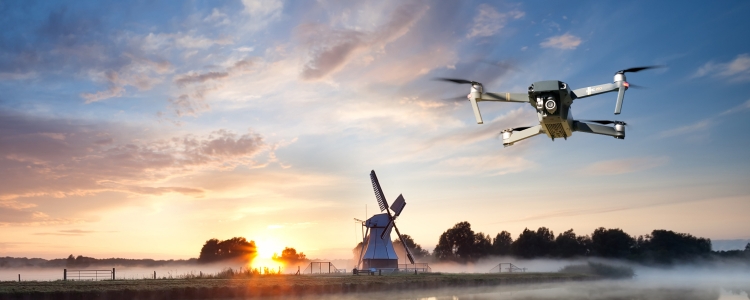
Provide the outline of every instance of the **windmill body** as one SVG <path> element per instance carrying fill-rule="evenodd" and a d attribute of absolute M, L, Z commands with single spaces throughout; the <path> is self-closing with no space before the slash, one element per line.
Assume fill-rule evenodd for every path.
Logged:
<path fill-rule="evenodd" d="M 387 227 L 389 222 L 389 217 L 387 213 L 382 213 L 373 216 L 364 222 L 364 226 L 368 228 L 369 234 L 363 244 L 365 248 L 361 261 L 360 269 L 369 269 L 374 268 L 378 269 L 387 268 L 398 268 L 398 258 L 391 240 L 390 239 L 390 234 L 393 227 Z M 383 234 L 386 238 L 380 238 Z"/>

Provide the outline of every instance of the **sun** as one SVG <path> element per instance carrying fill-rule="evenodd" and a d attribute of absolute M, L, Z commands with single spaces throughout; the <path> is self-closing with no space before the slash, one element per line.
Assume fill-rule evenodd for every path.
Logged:
<path fill-rule="evenodd" d="M 271 259 L 274 254 L 280 255 L 284 247 L 278 241 L 271 239 L 264 239 L 256 241 L 257 253 L 258 254 L 257 258 L 264 259 Z"/>

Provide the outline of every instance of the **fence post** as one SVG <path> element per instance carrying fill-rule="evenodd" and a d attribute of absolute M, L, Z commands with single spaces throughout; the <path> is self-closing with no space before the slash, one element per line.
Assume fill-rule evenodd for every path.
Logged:
<path fill-rule="evenodd" d="M 63 280 L 66 281 L 67 281 L 67 269 L 64 269 L 64 276 Z"/>
<path fill-rule="evenodd" d="M 115 278 L 115 268 L 112 268 L 112 279 L 114 282 Z"/>
<path fill-rule="evenodd" d="M 154 271 L 153 276 L 154 281 L 156 278 L 156 271 Z"/>
<path fill-rule="evenodd" d="M 21 282 L 21 276 L 22 275 L 18 274 L 18 281 Z"/>

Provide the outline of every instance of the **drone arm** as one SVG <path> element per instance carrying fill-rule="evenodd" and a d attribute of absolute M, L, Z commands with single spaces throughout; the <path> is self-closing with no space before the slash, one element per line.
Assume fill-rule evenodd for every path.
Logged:
<path fill-rule="evenodd" d="M 510 131 L 503 132 L 503 145 L 507 147 L 508 146 L 512 145 L 516 142 L 527 139 L 540 134 L 543 133 L 542 127 L 541 125 L 537 125 L 528 128 L 524 130 L 514 132 Z"/>
<path fill-rule="evenodd" d="M 618 131 L 613 127 L 596 124 L 588 123 L 577 121 L 573 121 L 573 131 L 590 133 L 603 135 L 612 136 L 619 139 L 624 139 L 625 135 L 625 131 Z"/>
<path fill-rule="evenodd" d="M 528 94 L 524 93 L 482 93 L 480 101 L 490 101 L 507 102 L 526 103 L 530 102 Z"/>
<path fill-rule="evenodd" d="M 597 95 L 611 92 L 619 90 L 623 83 L 619 82 L 604 84 L 577 89 L 572 91 L 573 95 L 573 99 L 584 98 Z"/>

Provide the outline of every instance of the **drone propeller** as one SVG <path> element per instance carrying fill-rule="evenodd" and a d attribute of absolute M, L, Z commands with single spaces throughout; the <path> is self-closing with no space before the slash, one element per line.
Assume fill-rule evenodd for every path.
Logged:
<path fill-rule="evenodd" d="M 448 98 L 442 98 L 439 100 L 443 101 L 447 101 L 459 103 L 463 103 L 462 100 L 467 102 L 468 98 L 465 94 L 464 96 L 459 96 Z"/>
<path fill-rule="evenodd" d="M 631 73 L 639 72 L 640 71 L 650 69 L 661 68 L 665 66 L 657 65 L 653 65 L 655 66 L 646 66 L 630 68 L 622 70 L 616 72 L 616 74 L 622 74 L 630 72 Z"/>
<path fill-rule="evenodd" d="M 435 80 L 444 81 L 459 84 L 471 84 L 472 95 L 476 93 L 480 95 L 483 91 L 483 85 L 479 82 L 462 79 L 448 78 L 435 78 Z M 477 98 L 472 97 L 471 94 L 467 97 L 471 104 L 478 124 L 483 124 L 483 123 L 477 102 L 478 102 Z M 452 100 L 456 101 L 457 99 Z"/>
<path fill-rule="evenodd" d="M 616 72 L 614 77 L 614 81 L 620 83 L 614 114 L 617 115 L 621 113 L 622 106 L 624 97 L 625 91 L 628 87 L 633 86 L 626 81 L 625 74 L 629 72 L 632 73 L 638 72 L 649 69 L 660 68 L 664 66 L 660 66 L 656 65 L 654 66 L 647 66 L 637 67 L 620 70 Z"/>
<path fill-rule="evenodd" d="M 648 87 L 643 86 L 639 85 L 635 85 L 635 84 L 628 83 L 628 88 L 644 89 L 648 89 Z"/>
<path fill-rule="evenodd" d="M 450 82 L 460 84 L 477 84 L 481 85 L 481 83 L 474 81 L 467 80 L 463 79 L 445 78 L 435 78 L 435 80 Z"/>

